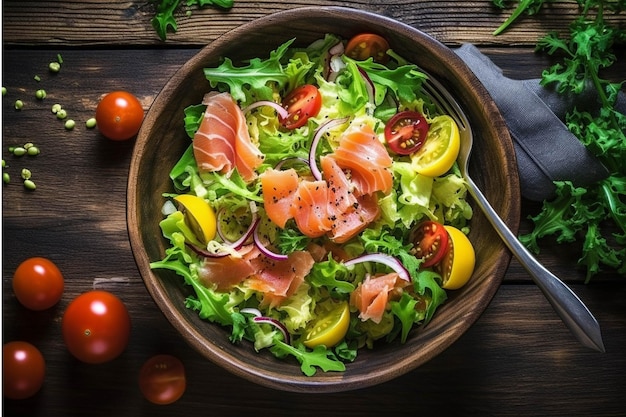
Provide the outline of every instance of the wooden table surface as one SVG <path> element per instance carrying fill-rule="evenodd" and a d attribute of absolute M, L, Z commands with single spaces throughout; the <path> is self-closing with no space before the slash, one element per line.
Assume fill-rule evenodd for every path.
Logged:
<path fill-rule="evenodd" d="M 624 278 L 606 272 L 584 285 L 584 272 L 576 267 L 577 248 L 545 244 L 539 259 L 572 287 L 601 323 L 606 351 L 603 355 L 584 347 L 574 339 L 520 265 L 513 259 L 498 293 L 475 325 L 451 347 L 423 366 L 395 380 L 366 389 L 333 394 L 296 394 L 264 388 L 232 375 L 204 359 L 183 342 L 149 296 L 137 270 L 126 231 L 126 183 L 133 142 L 117 143 L 103 139 L 96 130 L 85 129 L 84 121 L 93 116 L 100 97 L 111 89 L 126 89 L 139 97 L 146 111 L 169 77 L 202 47 L 230 29 L 275 11 L 308 5 L 344 5 L 393 17 L 424 31 L 453 48 L 464 42 L 475 43 L 513 78 L 536 78 L 552 61 L 546 56 L 533 53 L 535 41 L 549 30 L 564 31 L 577 12 L 574 4 L 556 3 L 497 38 L 490 34 L 506 16 L 487 1 L 304 1 L 237 0 L 230 12 L 207 8 L 178 16 L 179 30 L 162 43 L 150 25 L 151 11 L 143 1 L 102 0 L 33 1 L 3 0 L 3 85 L 8 91 L 2 99 L 2 156 L 13 179 L 2 191 L 2 320 L 3 342 L 20 339 L 37 345 L 47 360 L 46 380 L 40 392 L 28 400 L 3 400 L 5 416 L 154 416 L 331 415 L 354 416 L 377 415 L 534 415 L 593 416 L 626 415 L 626 287 Z M 105 365 L 86 365 L 72 358 L 63 345 L 60 327 L 63 310 L 76 295 L 94 288 L 112 291 L 126 303 L 133 323 L 129 347 L 119 358 Z M 19 263 L 30 256 L 45 256 L 56 262 L 65 275 L 66 289 L 60 304 L 44 312 L 29 312 L 18 303 L 11 289 L 12 274 Z M 184 361 L 189 385 L 181 400 L 169 406 L 154 406 L 143 398 L 137 384 L 138 369 L 149 356 L 158 353 L 171 353 Z M 42 153 L 33 158 L 9 156 L 8 147 L 34 141 Z M 61 103 L 78 126 L 68 132 L 49 110 L 53 103 Z M 527 216 L 538 212 L 539 205 L 523 200 L 521 233 L 531 229 Z M 30 168 L 38 189 L 26 191 L 19 180 L 20 168 Z M 626 73 L 626 49 L 617 50 L 618 60 L 611 73 L 617 78 Z M 64 62 L 59 74 L 50 74 L 46 67 L 61 54 Z M 34 91 L 43 87 L 49 95 L 44 101 L 35 100 Z M 25 102 L 21 112 L 13 109 L 16 98 Z"/>

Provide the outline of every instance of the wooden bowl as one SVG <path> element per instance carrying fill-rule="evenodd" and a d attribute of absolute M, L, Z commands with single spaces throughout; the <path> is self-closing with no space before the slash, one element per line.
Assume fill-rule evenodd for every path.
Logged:
<path fill-rule="evenodd" d="M 318 371 L 313 377 L 304 376 L 296 361 L 281 361 L 264 351 L 257 353 L 249 343 L 231 344 L 228 339 L 229 332 L 217 325 L 201 320 L 196 312 L 186 308 L 184 301 L 190 290 L 178 275 L 167 271 L 150 269 L 149 262 L 162 259 L 167 243 L 162 237 L 158 224 L 162 217 L 163 193 L 174 190 L 167 174 L 189 144 L 183 126 L 183 108 L 200 102 L 210 87 L 203 74 L 203 68 L 219 65 L 221 57 L 229 57 L 235 62 L 257 57 L 265 57 L 280 44 L 295 37 L 297 44 L 306 45 L 330 32 L 347 38 L 364 31 L 378 33 L 386 38 L 396 52 L 425 69 L 450 89 L 467 112 L 475 132 L 475 147 L 471 162 L 473 177 L 495 209 L 515 232 L 519 221 L 519 183 L 512 142 L 500 114 L 484 88 L 459 58 L 448 48 L 419 30 L 388 18 L 366 12 L 337 7 L 304 7 L 270 15 L 230 31 L 204 48 L 178 70 L 155 100 L 145 119 L 136 143 L 129 173 L 127 212 L 129 237 L 138 268 L 148 290 L 162 312 L 188 343 L 208 359 L 239 376 L 271 388 L 302 392 L 337 392 L 370 386 L 387 381 L 413 370 L 436 356 L 458 339 L 479 317 L 497 291 L 511 257 L 482 213 L 475 210 L 470 237 L 476 250 L 477 260 L 474 275 L 466 286 L 459 290 L 449 292 L 449 299 L 436 313 L 432 321 L 424 329 L 415 329 L 406 343 L 381 344 L 372 350 L 362 350 L 354 363 L 348 364 L 344 373 Z"/>

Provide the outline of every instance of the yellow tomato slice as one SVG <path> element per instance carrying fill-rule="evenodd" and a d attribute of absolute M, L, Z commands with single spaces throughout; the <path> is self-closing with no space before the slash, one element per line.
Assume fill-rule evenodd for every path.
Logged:
<path fill-rule="evenodd" d="M 453 290 L 458 289 L 465 285 L 469 280 L 473 273 L 475 264 L 475 252 L 473 246 L 467 236 L 460 230 L 452 226 L 446 225 L 445 228 L 450 238 L 449 243 L 449 249 L 447 254 L 439 265 L 439 272 L 441 273 L 443 281 L 443 288 Z"/>
<path fill-rule="evenodd" d="M 185 221 L 192 230 L 201 243 L 206 244 L 215 237 L 216 231 L 216 217 L 213 208 L 203 199 L 194 195 L 188 194 L 184 194 L 175 197 L 175 200 L 184 207 L 185 217 Z"/>
<path fill-rule="evenodd" d="M 431 123 L 429 129 L 424 145 L 417 151 L 411 155 L 412 165 L 416 172 L 423 175 L 431 177 L 436 177 L 445 174 L 453 165 L 458 155 L 460 147 L 460 139 L 458 126 L 454 120 L 448 115 L 442 115 L 434 118 Z"/>
<path fill-rule="evenodd" d="M 303 342 L 306 347 L 313 348 L 319 345 L 324 345 L 328 348 L 333 346 L 340 342 L 344 337 L 348 330 L 350 322 L 350 313 L 348 303 L 345 301 L 338 303 L 330 301 L 318 305 L 323 311 L 317 320 L 314 321 L 307 329 L 305 333 Z"/>

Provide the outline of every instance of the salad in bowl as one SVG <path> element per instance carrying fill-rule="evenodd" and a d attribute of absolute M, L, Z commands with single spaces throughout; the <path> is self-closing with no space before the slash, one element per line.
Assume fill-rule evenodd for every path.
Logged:
<path fill-rule="evenodd" d="M 364 350 L 374 349 L 382 343 L 405 342 L 410 335 L 427 325 L 452 292 L 461 288 L 472 278 L 476 258 L 474 246 L 467 236 L 473 215 L 456 163 L 460 140 L 455 120 L 435 107 L 421 88 L 428 76 L 419 67 L 396 52 L 386 37 L 368 32 L 345 38 L 330 32 L 303 47 L 296 47 L 296 37 L 283 43 L 266 55 L 237 65 L 227 56 L 216 66 L 203 68 L 207 91 L 202 101 L 184 108 L 184 127 L 189 143 L 169 174 L 174 192 L 165 192 L 159 228 L 169 244 L 162 258 L 149 263 L 153 270 L 173 270 L 193 291 L 183 302 L 202 319 L 224 327 L 231 344 L 248 343 L 256 352 L 265 350 L 286 361 L 297 359 L 303 374 L 310 377 L 320 372 L 343 371 Z"/>

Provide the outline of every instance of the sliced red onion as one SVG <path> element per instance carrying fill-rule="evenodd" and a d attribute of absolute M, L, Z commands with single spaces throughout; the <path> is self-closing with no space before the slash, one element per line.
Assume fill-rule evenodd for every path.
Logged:
<path fill-rule="evenodd" d="M 270 324 L 274 326 L 283 334 L 284 342 L 290 345 L 290 336 L 285 326 L 279 321 L 275 319 L 268 317 L 262 316 L 258 316 L 253 318 L 254 323 L 263 323 Z"/>
<path fill-rule="evenodd" d="M 257 317 L 261 317 L 262 315 L 261 311 L 255 308 L 244 308 L 240 310 L 240 313 L 248 314 L 252 314 Z"/>
<path fill-rule="evenodd" d="M 319 169 L 316 162 L 317 150 L 318 145 L 321 138 L 326 131 L 332 128 L 340 125 L 344 123 L 348 120 L 348 117 L 340 119 L 334 119 L 327 122 L 323 124 L 319 127 L 315 133 L 309 152 L 309 164 L 311 172 L 313 176 L 316 180 L 322 180 L 322 174 Z"/>
<path fill-rule="evenodd" d="M 375 262 L 384 264 L 393 269 L 398 275 L 402 279 L 406 281 L 410 282 L 410 275 L 408 271 L 400 261 L 396 258 L 386 254 L 376 253 L 374 254 L 367 254 L 344 262 L 344 265 L 351 266 L 359 263 L 368 262 Z"/>
<path fill-rule="evenodd" d="M 274 252 L 270 250 L 262 243 L 258 234 L 258 225 L 259 221 L 258 219 L 253 230 L 253 237 L 255 244 L 261 252 L 265 256 L 273 260 L 279 261 L 283 261 L 288 259 L 288 255 L 280 254 Z"/>
<path fill-rule="evenodd" d="M 293 161 L 297 161 L 307 165 L 309 165 L 309 163 L 306 159 L 298 157 L 288 157 L 283 159 L 276 164 L 274 168 L 275 170 L 279 170 L 282 169 L 283 165 L 286 163 Z"/>
<path fill-rule="evenodd" d="M 245 114 L 252 110 L 258 107 L 265 106 L 269 106 L 273 108 L 278 114 L 281 119 L 286 119 L 289 115 L 287 110 L 279 104 L 268 100 L 262 100 L 251 104 L 242 110 Z"/>
<path fill-rule="evenodd" d="M 375 104 L 375 87 L 372 81 L 366 71 L 359 67 L 358 68 L 358 69 L 361 75 L 365 82 L 365 86 L 367 91 L 368 96 L 368 100 L 370 104 Z"/>

